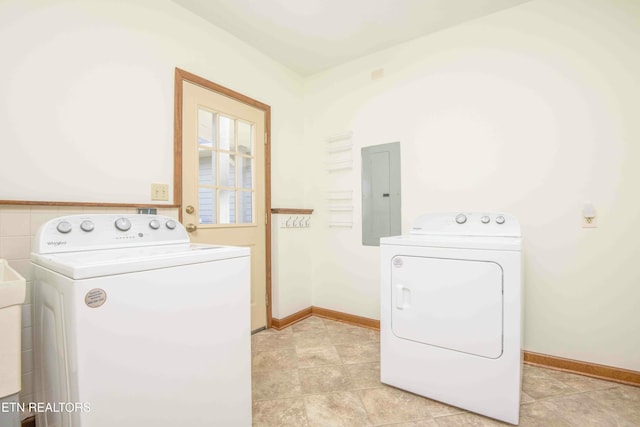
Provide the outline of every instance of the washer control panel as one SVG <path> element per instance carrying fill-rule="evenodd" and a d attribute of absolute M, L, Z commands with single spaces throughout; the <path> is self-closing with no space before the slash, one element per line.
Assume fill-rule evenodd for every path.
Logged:
<path fill-rule="evenodd" d="M 53 253 L 83 250 L 106 249 L 163 244 L 189 243 L 189 238 L 184 226 L 170 217 L 156 215 L 126 214 L 91 214 L 87 215 L 70 215 L 51 220 L 41 226 L 36 235 L 33 247 L 35 253 Z"/>
<path fill-rule="evenodd" d="M 484 212 L 457 212 L 455 213 L 435 213 L 425 214 L 421 216 L 415 221 L 411 230 L 411 234 L 447 235 L 476 236 L 520 237 L 520 226 L 516 218 L 512 215 L 506 213 Z"/>

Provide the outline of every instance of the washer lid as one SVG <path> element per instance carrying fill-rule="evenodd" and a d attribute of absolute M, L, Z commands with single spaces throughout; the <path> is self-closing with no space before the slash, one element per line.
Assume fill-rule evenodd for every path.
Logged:
<path fill-rule="evenodd" d="M 31 259 L 33 263 L 42 266 L 73 279 L 82 279 L 127 273 L 192 264 L 249 256 L 251 249 L 243 247 L 219 246 L 187 243 L 183 244 L 148 246 L 125 248 L 44 254 L 31 253 Z"/>

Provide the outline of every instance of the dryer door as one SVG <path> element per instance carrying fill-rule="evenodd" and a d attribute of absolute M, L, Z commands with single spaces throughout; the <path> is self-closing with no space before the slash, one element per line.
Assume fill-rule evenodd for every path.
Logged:
<path fill-rule="evenodd" d="M 499 358 L 502 353 L 503 317 L 503 271 L 499 264 L 493 262 L 469 260 L 408 256 L 397 256 L 392 259 L 392 307 L 391 326 L 393 332 L 397 337 L 430 345 L 489 358 Z"/>

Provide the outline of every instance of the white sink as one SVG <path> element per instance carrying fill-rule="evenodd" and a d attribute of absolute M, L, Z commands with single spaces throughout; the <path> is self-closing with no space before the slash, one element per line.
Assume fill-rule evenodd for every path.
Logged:
<path fill-rule="evenodd" d="M 0 343 L 3 343 L 0 347 L 0 380 L 0 398 L 19 392 L 21 387 L 20 375 L 21 371 L 20 361 L 21 351 L 21 306 L 24 302 L 26 289 L 24 278 L 12 269 L 5 260 L 0 259 Z"/>
<path fill-rule="evenodd" d="M 24 303 L 26 287 L 25 286 L 25 279 L 9 266 L 6 260 L 0 259 L 0 310 L 15 305 L 20 305 Z"/>

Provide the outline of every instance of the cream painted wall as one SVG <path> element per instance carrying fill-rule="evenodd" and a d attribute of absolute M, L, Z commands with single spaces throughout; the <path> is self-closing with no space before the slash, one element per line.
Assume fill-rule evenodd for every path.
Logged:
<path fill-rule="evenodd" d="M 305 139 L 311 159 L 316 159 L 307 182 L 307 197 L 317 214 L 311 238 L 313 305 L 379 319 L 378 248 L 361 246 L 360 147 L 401 140 L 402 182 L 402 230 L 406 233 L 416 216 L 426 212 L 469 210 L 510 211 L 520 219 L 524 238 L 525 280 L 524 344 L 526 350 L 640 371 L 640 286 L 640 243 L 638 183 L 640 179 L 640 123 L 637 118 L 640 85 L 636 82 L 640 72 L 640 3 L 634 0 L 536 0 L 340 66 L 305 80 Z M 355 191 L 354 229 L 328 229 L 325 193 L 336 177 L 324 170 L 324 138 L 335 132 L 353 130 L 355 168 L 342 179 L 342 185 Z M 598 229 L 581 229 L 581 212 L 584 201 L 592 201 L 598 212 Z M 370 72 L 384 67 L 385 78 L 371 81 Z"/>
<path fill-rule="evenodd" d="M 281 319 L 312 306 L 311 281 L 309 276 L 311 269 L 311 249 L 308 243 L 311 232 L 311 228 L 289 228 L 281 227 L 281 220 L 288 221 L 292 215 L 274 214 L 272 218 L 271 228 L 272 234 L 272 261 L 271 265 L 272 283 L 272 318 Z M 298 216 L 293 215 L 294 219 Z"/>
<path fill-rule="evenodd" d="M 291 181 L 287 178 L 303 173 L 302 164 L 297 161 L 302 151 L 302 79 L 258 51 L 168 0 L 78 0 L 32 1 L 8 0 L 0 2 L 0 50 L 3 56 L 0 79 L 0 199 L 98 202 L 150 203 L 150 183 L 168 183 L 173 197 L 173 104 L 174 68 L 179 67 L 266 103 L 272 107 L 273 199 L 275 206 L 297 202 L 304 189 L 302 180 Z"/>

